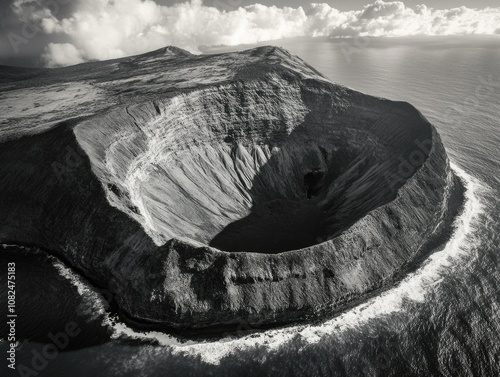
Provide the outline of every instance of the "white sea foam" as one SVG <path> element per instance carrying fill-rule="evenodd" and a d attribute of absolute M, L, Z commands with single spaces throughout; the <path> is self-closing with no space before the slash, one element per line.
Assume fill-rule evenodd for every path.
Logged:
<path fill-rule="evenodd" d="M 80 296 L 85 300 L 85 304 L 90 307 L 91 310 L 85 310 L 93 319 L 103 315 L 107 317 L 109 316 L 106 310 L 107 306 L 108 306 L 102 295 L 97 292 L 94 287 L 89 284 L 84 278 L 74 272 L 56 257 L 50 256 L 54 267 L 56 268 L 60 275 L 68 280 L 77 290 Z"/>
<path fill-rule="evenodd" d="M 153 340 L 164 346 L 166 352 L 199 356 L 207 363 L 218 364 L 222 358 L 239 350 L 249 350 L 258 346 L 266 346 L 270 351 L 284 346 L 297 336 L 310 343 L 317 343 L 326 335 L 341 335 L 343 331 L 359 327 L 372 319 L 381 317 L 402 310 L 404 301 L 424 302 L 429 293 L 443 281 L 453 265 L 464 255 L 470 252 L 474 246 L 474 229 L 483 210 L 483 206 L 480 197 L 487 189 L 484 185 L 456 165 L 452 165 L 453 171 L 463 179 L 466 185 L 466 199 L 463 212 L 456 220 L 454 233 L 443 249 L 432 254 L 417 271 L 410 274 L 398 284 L 390 289 L 334 318 L 317 325 L 301 325 L 267 331 L 238 338 L 230 337 L 215 341 L 193 342 L 194 341 L 183 342 L 173 336 L 158 332 L 149 331 L 145 332 L 135 331 L 103 311 L 105 307 L 100 296 L 70 270 L 61 265 L 57 266 L 62 276 L 67 277 L 78 289 L 79 293 L 93 301 L 96 309 L 104 315 L 104 325 L 113 327 L 113 338 L 125 337 L 148 340 Z"/>

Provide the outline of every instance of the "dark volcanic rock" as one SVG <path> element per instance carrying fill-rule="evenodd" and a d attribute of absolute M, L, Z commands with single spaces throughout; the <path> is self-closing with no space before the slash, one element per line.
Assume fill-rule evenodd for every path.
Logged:
<path fill-rule="evenodd" d="M 251 324 L 269 324 L 300 320 L 339 308 L 388 282 L 424 248 L 430 238 L 442 229 L 450 195 L 456 182 L 439 136 L 433 126 L 411 105 L 367 96 L 332 83 L 302 61 L 279 48 L 265 47 L 238 53 L 196 56 L 171 47 L 140 56 L 51 70 L 37 70 L 0 74 L 0 134 L 1 214 L 0 241 L 36 245 L 59 256 L 95 284 L 113 287 L 120 311 L 129 318 L 170 328 L 191 329 L 236 325 L 244 318 Z"/>

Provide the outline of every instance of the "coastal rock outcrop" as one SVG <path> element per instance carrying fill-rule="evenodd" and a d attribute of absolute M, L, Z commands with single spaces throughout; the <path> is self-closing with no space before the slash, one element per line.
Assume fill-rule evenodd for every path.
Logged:
<path fill-rule="evenodd" d="M 123 317 L 139 325 L 170 329 L 226 328 L 239 325 L 242 319 L 250 325 L 270 325 L 306 319 L 338 310 L 391 281 L 417 257 L 438 243 L 450 221 L 450 202 L 461 185 L 450 168 L 446 152 L 434 127 L 411 104 L 372 97 L 333 83 L 298 58 L 276 47 L 263 47 L 236 53 L 197 56 L 170 47 L 139 56 L 51 70 L 29 70 L 0 74 L 0 175 L 1 242 L 38 246 L 58 256 L 94 284 L 109 287 L 116 293 L 116 305 Z"/>

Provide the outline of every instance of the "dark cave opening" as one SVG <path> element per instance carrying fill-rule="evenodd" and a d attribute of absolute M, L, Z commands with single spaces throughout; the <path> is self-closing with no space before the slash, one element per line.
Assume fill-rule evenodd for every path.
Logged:
<path fill-rule="evenodd" d="M 324 176 L 324 172 L 318 168 L 304 175 L 304 186 L 306 191 L 307 199 L 311 199 L 313 197 L 317 196 L 321 190 Z"/>

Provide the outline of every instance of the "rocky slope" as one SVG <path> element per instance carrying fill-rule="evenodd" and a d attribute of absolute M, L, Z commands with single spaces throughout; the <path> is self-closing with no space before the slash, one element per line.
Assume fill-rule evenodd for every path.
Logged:
<path fill-rule="evenodd" d="M 245 321 L 252 325 L 268 325 L 300 320 L 338 309 L 389 282 L 443 233 L 450 219 L 449 201 L 461 184 L 451 171 L 445 151 L 435 128 L 411 105 L 371 97 L 334 84 L 298 58 L 279 48 L 264 47 L 238 53 L 198 56 L 170 47 L 139 56 L 51 70 L 0 70 L 0 216 L 0 241 L 39 246 L 60 257 L 95 284 L 114 289 L 118 308 L 125 317 L 138 323 L 178 329 L 201 329 L 233 326 Z"/>

